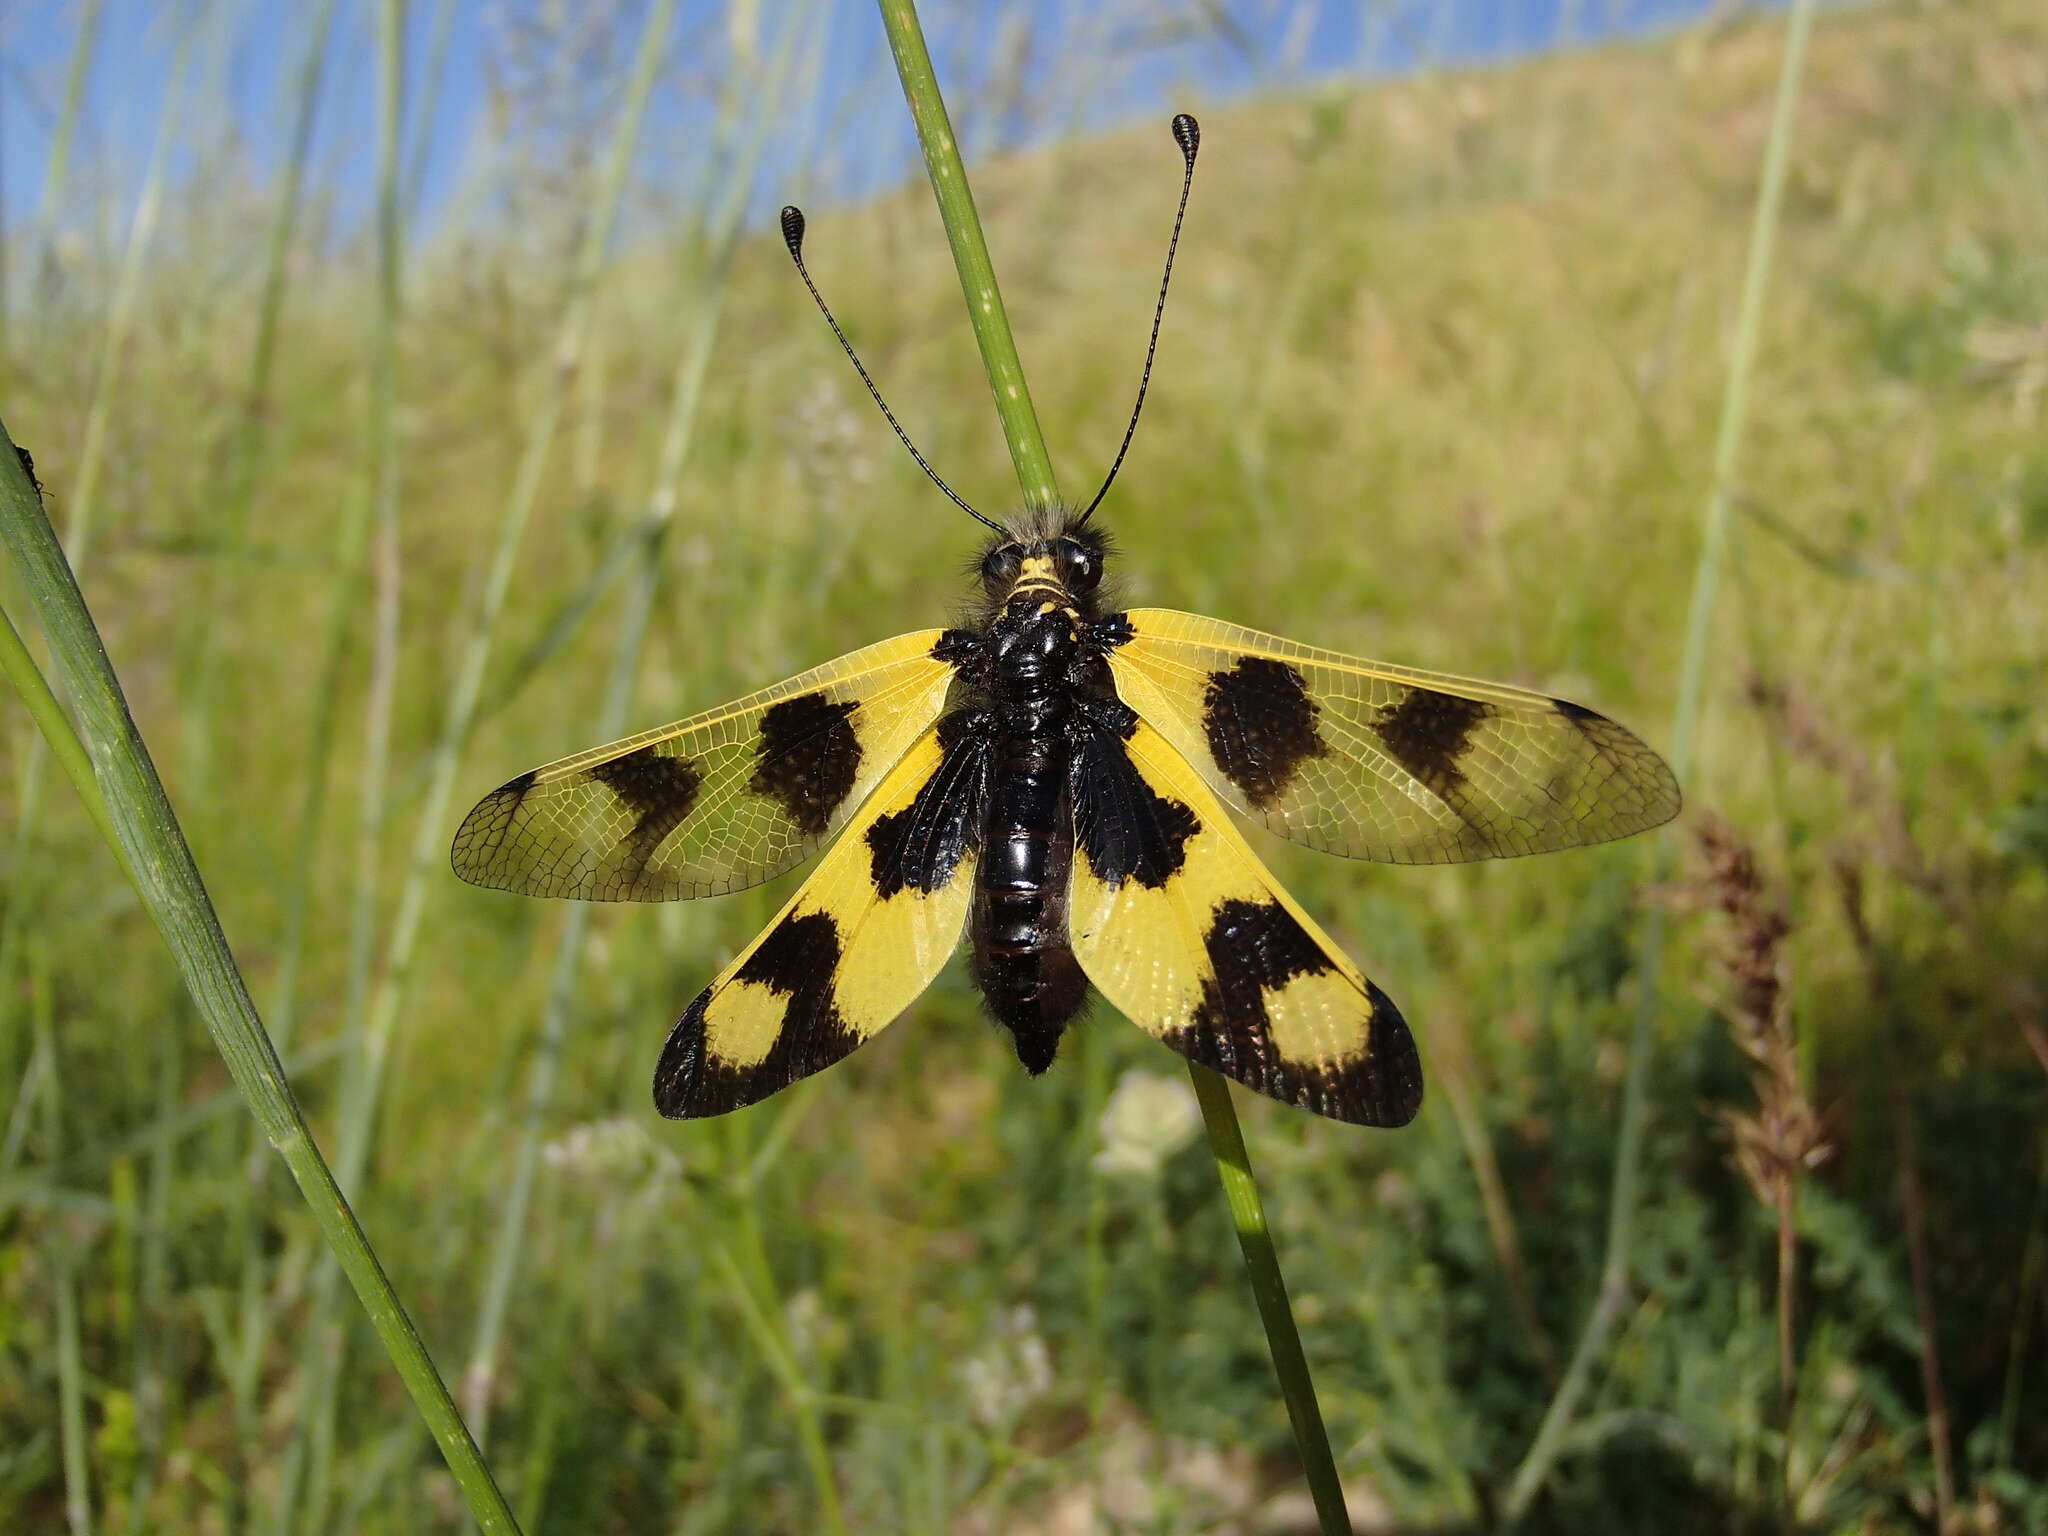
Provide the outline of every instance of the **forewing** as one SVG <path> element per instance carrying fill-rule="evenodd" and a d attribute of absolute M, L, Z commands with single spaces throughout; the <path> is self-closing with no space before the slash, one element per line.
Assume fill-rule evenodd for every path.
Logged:
<path fill-rule="evenodd" d="M 1101 729 L 1077 751 L 1074 777 L 1076 846 L 1068 920 L 1070 943 L 1088 978 L 1113 1006 L 1175 1050 L 1269 1097 L 1336 1119 L 1375 1126 L 1399 1126 L 1414 1118 L 1422 1099 L 1422 1074 L 1414 1042 L 1400 1013 L 1275 882 L 1189 764 L 1158 731 L 1135 719 L 1124 736 Z"/>
<path fill-rule="evenodd" d="M 1132 637 L 1109 653 L 1117 694 L 1160 732 L 1228 802 L 1287 838 L 1330 853 L 1395 863 L 1438 863 L 1543 852 L 1625 836 L 1666 822 L 1680 809 L 1680 789 L 1664 761 L 1624 727 L 1580 706 L 1539 693 L 1353 658 L 1193 614 L 1143 608 L 1128 613 Z"/>
<path fill-rule="evenodd" d="M 840 1060 L 890 1023 L 925 989 L 957 945 L 968 909 L 987 769 L 985 748 L 956 728 L 954 715 L 920 738 L 858 811 L 817 869 L 763 933 L 689 1006 L 664 1046 L 653 1084 L 656 1107 L 670 1118 L 701 1118 L 748 1105 Z"/>
<path fill-rule="evenodd" d="M 767 880 L 799 863 L 838 827 L 941 711 L 954 667 L 933 654 L 945 632 L 930 629 L 880 642 L 715 710 L 531 770 L 495 790 L 470 811 L 455 836 L 451 857 L 455 873 L 474 884 L 539 896 L 652 901 L 717 895 Z"/>

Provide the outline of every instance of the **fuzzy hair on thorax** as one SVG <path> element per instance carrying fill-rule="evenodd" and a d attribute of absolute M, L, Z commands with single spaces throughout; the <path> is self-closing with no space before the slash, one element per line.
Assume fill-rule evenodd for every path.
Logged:
<path fill-rule="evenodd" d="M 981 585 L 991 560 L 1006 549 L 1012 549 L 1024 559 L 1048 556 L 1063 539 L 1081 545 L 1093 556 L 1097 570 L 1106 572 L 1114 557 L 1114 542 L 1106 529 L 1093 523 L 1083 525 L 1083 515 L 1063 503 L 1018 508 L 1003 518 L 1004 532 L 990 537 L 978 548 L 968 572 Z M 1111 589 L 1107 584 L 1097 584 L 1092 590 L 1070 594 L 1072 605 L 1085 618 L 1093 618 L 1106 611 Z M 985 628 L 1004 604 L 1003 593 L 984 587 L 972 608 L 971 627 Z"/>

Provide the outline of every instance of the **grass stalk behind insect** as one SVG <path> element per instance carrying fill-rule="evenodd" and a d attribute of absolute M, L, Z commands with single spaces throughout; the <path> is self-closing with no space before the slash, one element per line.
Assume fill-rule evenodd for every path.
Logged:
<path fill-rule="evenodd" d="M 1057 481 L 1016 349 L 965 170 L 911 0 L 881 0 L 881 14 L 919 138 L 997 410 L 1026 504 L 1044 506 L 1058 501 Z"/>
<path fill-rule="evenodd" d="M 89 71 L 94 55 L 104 0 L 86 0 L 80 10 L 67 70 L 63 100 L 50 140 L 44 167 L 44 189 L 27 245 L 31 253 L 43 251 L 63 208 L 69 177 L 70 160 Z"/>
<path fill-rule="evenodd" d="M 1814 8 L 1813 0 L 1793 0 L 1770 131 L 1766 138 L 1740 299 L 1725 380 L 1694 577 L 1669 748 L 1674 771 L 1684 783 L 1694 765 L 1703 694 L 1749 412 L 1749 393 L 1761 328 Z M 1631 1291 L 1631 1262 L 1652 1050 L 1660 1004 L 1659 982 L 1667 921 L 1662 907 L 1653 907 L 1645 920 L 1636 970 L 1640 992 L 1628 1048 L 1606 1237 L 1596 1301 L 1505 1500 L 1504 1513 L 1510 1526 L 1522 1520 L 1542 1487 Z M 1658 838 L 1652 880 L 1661 885 L 1672 869 L 1669 836 Z"/>
<path fill-rule="evenodd" d="M 243 552 L 262 481 L 262 459 L 270 439 L 284 309 L 289 289 L 317 100 L 332 50 L 332 0 L 322 0 L 309 19 L 304 53 L 295 77 L 294 131 L 266 244 L 265 269 L 241 419 L 235 432 L 230 521 L 233 555 Z M 332 770 L 331 736 L 342 679 L 341 657 L 353 615 L 352 590 L 365 553 L 356 546 L 368 520 L 351 489 L 337 528 L 338 570 L 334 609 L 314 674 L 314 706 L 298 830 L 280 903 L 283 918 L 268 1018 L 280 1054 L 289 1057 L 297 1020 L 298 984 L 321 815 Z M 257 1197 L 262 1188 L 263 1148 L 252 1135 L 245 1159 L 246 1175 L 234 1182 L 234 1221 L 241 1247 L 235 1343 L 226 1375 L 236 1403 L 241 1458 L 251 1468 L 262 1458 L 258 1383 L 269 1337 L 270 1285 L 272 1274 Z M 213 739 L 223 644 L 211 623 L 200 628 L 193 738 L 207 765 L 216 762 L 223 744 Z"/>
<path fill-rule="evenodd" d="M 644 511 L 630 528 L 631 576 L 617 628 L 611 670 L 595 722 L 595 739 L 610 740 L 626 733 L 631 702 L 663 573 L 663 555 L 681 496 L 728 294 L 731 261 L 740 242 L 745 201 L 765 138 L 762 113 L 743 114 L 748 102 L 775 100 L 788 76 L 791 53 L 811 8 L 795 7 L 785 17 L 771 63 L 760 77 L 729 80 L 720 114 L 728 126 L 743 118 L 751 124 L 707 221 L 707 260 L 688 301 L 695 312 L 670 385 L 670 407 L 658 444 Z M 524 1097 L 524 1114 L 464 1378 L 465 1408 L 481 1443 L 486 1435 L 501 1338 L 524 1243 L 541 1144 L 575 1004 L 593 907 L 583 902 L 571 908 L 557 938 L 555 959 Z"/>
<path fill-rule="evenodd" d="M 157 117 L 150 156 L 129 223 L 99 337 L 91 396 L 79 455 L 76 493 L 69 506 L 69 536 L 79 562 L 86 560 L 94 534 L 112 423 L 123 396 L 123 374 L 138 324 L 146 277 L 150 269 L 172 153 L 182 128 L 189 59 L 188 45 L 181 39 L 172 61 L 170 79 Z M 25 854 L 36 844 L 41 823 L 45 743 L 52 741 L 55 722 L 45 714 L 38 717 L 41 734 L 30 741 L 23 763 L 7 910 L 0 917 L 0 995 L 12 993 L 11 975 L 22 924 L 35 904 L 30 894 L 38 865 Z M 68 80 L 62 125 L 52 142 L 50 172 L 56 183 L 41 209 L 52 216 L 61 204 L 72 133 L 98 28 L 98 6 L 82 15 Z M 149 1390 L 155 1355 L 153 1331 L 160 1319 L 153 1313 L 137 1318 L 132 1337 L 137 1401 L 153 1401 L 162 1394 Z M 24 651 L 9 669 L 26 700 L 46 691 Z M 146 1233 L 149 1274 L 160 1276 L 163 1239 L 160 1229 Z M 82 1485 L 74 1489 L 73 1530 L 89 1525 L 89 1491 Z M 82 799 L 102 834 L 106 831 L 104 798 L 96 786 Z M 65 772 L 75 780 L 76 754 L 60 746 Z M 77 1277 L 68 1267 L 60 1282 L 75 1300 Z M 158 1428 L 153 1416 L 141 1426 L 145 1439 Z M 41 250 L 48 232 L 45 228 L 30 248 Z M 54 1085 L 57 1059 L 46 1057 Z M 66 1473 L 72 1471 L 71 1447 L 67 1444 Z M 75 1354 L 68 1348 L 61 1356 L 76 1365 Z M 152 1165 L 162 1168 L 161 1152 Z M 75 1305 L 69 1321 L 76 1328 Z"/>
<path fill-rule="evenodd" d="M 402 54 L 405 12 L 402 0 L 380 0 L 376 25 L 378 69 L 374 319 L 370 332 L 362 434 L 363 536 L 371 603 L 369 675 L 365 698 L 348 954 L 347 1035 L 353 1046 L 345 1061 L 343 1125 L 338 1142 L 339 1174 L 344 1188 L 359 1188 L 363 1157 L 361 1128 L 350 1121 L 350 1088 L 372 1103 L 376 1093 L 354 1070 L 366 1051 L 365 1018 L 370 999 L 400 637 L 400 445 L 397 432 L 397 346 L 403 303 L 404 240 L 399 179 L 404 93 Z M 315 1277 L 312 1325 L 307 1332 L 302 1366 L 309 1409 L 301 1416 L 274 1513 L 280 1531 L 299 1518 L 315 1529 L 325 1527 L 331 1495 L 334 1427 L 345 1342 L 335 1265 L 322 1263 Z M 302 112 L 309 112 L 316 61 L 324 48 L 324 26 L 316 29 L 306 72 Z"/>
<path fill-rule="evenodd" d="M 222 566 L 231 571 L 245 558 L 269 428 L 285 301 L 291 285 L 290 259 L 298 232 L 321 80 L 329 49 L 328 33 L 336 0 L 318 0 L 308 20 L 305 49 L 293 78 L 293 124 L 288 151 L 264 241 L 263 273 L 256 310 L 257 318 L 240 409 L 227 429 L 229 469 L 220 560 L 204 572 L 198 612 L 214 612 L 223 588 Z M 184 735 L 187 762 L 198 764 L 202 783 L 210 763 L 220 664 L 219 625 L 200 621 L 195 627 Z"/>
<path fill-rule="evenodd" d="M 672 0 L 662 0 L 646 16 L 633 69 L 608 149 L 589 188 L 590 214 L 531 418 L 525 425 L 521 454 L 488 553 L 484 580 L 462 644 L 412 843 L 404 860 L 375 979 L 367 991 L 360 1051 L 351 1056 L 341 1092 L 336 1171 L 346 1187 L 359 1185 L 368 1163 L 392 1045 L 405 1010 L 430 882 L 439 869 L 448 803 L 460 757 L 474 720 L 522 536 L 534 510 L 573 379 L 587 342 L 597 280 L 605 262 L 630 161 L 674 11 Z M 311 1420 L 314 1457 L 322 1457 L 338 1379 L 330 1375 L 316 1404 L 327 1404 Z M 316 1510 L 324 1504 L 324 1477 L 309 1485 Z M 388 560 L 396 562 L 395 527 L 387 537 Z M 395 634 L 386 634 L 385 651 L 395 659 Z M 371 872 L 359 863 L 359 879 Z"/>
<path fill-rule="evenodd" d="M 75 489 L 68 499 L 67 537 L 77 564 L 86 563 L 94 534 L 101 480 L 106 465 L 109 429 L 120 394 L 123 363 L 133 340 L 143 280 L 149 268 L 170 151 L 180 125 L 188 53 L 181 42 L 172 65 L 171 82 L 158 116 L 151 155 L 132 215 L 98 341 L 91 396 L 80 449 Z M 20 925 L 33 904 L 29 897 L 38 866 L 25 853 L 35 842 L 40 821 L 41 785 L 46 763 L 39 738 L 29 744 L 22 767 L 18 810 L 12 832 L 14 851 L 6 912 L 0 915 L 0 1011 L 6 1008 L 9 975 Z M 66 122 L 74 116 L 97 25 L 95 7 L 83 20 L 67 88 Z M 53 168 L 61 183 L 70 134 L 62 131 L 52 146 Z"/>
<path fill-rule="evenodd" d="M 928 173 L 953 252 L 969 314 L 1026 503 L 1043 506 L 1058 501 L 1057 485 L 1008 323 L 969 184 L 912 0 L 879 0 L 892 54 L 924 151 Z M 1344 1498 L 1259 1192 L 1225 1079 L 1192 1061 L 1187 1065 L 1197 1094 L 1319 1520 L 1327 1536 L 1349 1529 Z"/>
<path fill-rule="evenodd" d="M 56 1374 L 65 1517 L 72 1536 L 92 1536 L 93 1508 L 85 1409 L 86 1388 L 80 1341 L 78 1259 L 72 1238 L 60 1238 L 53 1255 L 52 1276 L 56 1307 Z M 28 959 L 29 1001 L 36 1058 L 44 1064 L 38 1094 L 46 1142 L 60 1153 L 65 1141 L 61 1058 L 53 1026 L 47 957 L 42 943 L 36 942 Z"/>

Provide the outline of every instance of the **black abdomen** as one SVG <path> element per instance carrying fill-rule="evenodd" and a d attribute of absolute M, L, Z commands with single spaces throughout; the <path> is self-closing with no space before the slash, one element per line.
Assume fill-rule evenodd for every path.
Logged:
<path fill-rule="evenodd" d="M 1033 1075 L 1044 1071 L 1053 1061 L 1061 1033 L 1086 1001 L 1087 983 L 1069 947 L 1066 929 L 1066 890 L 1072 852 L 1072 830 L 1063 700 L 1041 698 L 1009 709 L 997 743 L 973 912 L 974 976 L 993 1015 L 1012 1032 L 1019 1058 Z"/>

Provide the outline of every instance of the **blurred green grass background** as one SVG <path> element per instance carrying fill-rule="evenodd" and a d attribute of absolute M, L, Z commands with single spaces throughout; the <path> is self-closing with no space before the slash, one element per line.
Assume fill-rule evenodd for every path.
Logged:
<path fill-rule="evenodd" d="M 841 1069 L 760 1108 L 701 1126 L 657 1121 L 647 1079 L 668 1023 L 787 887 L 697 905 L 588 911 L 567 1008 L 548 1014 L 567 911 L 458 886 L 437 857 L 464 806 L 515 771 L 589 744 L 633 593 L 652 593 L 627 723 L 658 724 L 955 609 L 975 533 L 894 449 L 764 227 L 733 234 L 719 204 L 642 223 L 586 287 L 573 274 L 588 188 L 535 176 L 514 227 L 404 253 L 388 454 L 375 452 L 376 265 L 295 232 L 280 272 L 274 373 L 252 394 L 273 194 L 214 187 L 168 200 L 134 274 L 59 248 L 9 327 L 5 395 L 224 919 L 331 1156 L 381 988 L 397 1011 L 349 1194 L 531 1531 L 1268 1532 L 1312 1528 L 1213 1172 L 1176 1117 L 1177 1062 L 1101 1008 L 1044 1081 L 1026 1081 L 952 970 L 902 1022 Z M 1432 1097 L 1409 1131 L 1364 1134 L 1243 1098 L 1309 1352 L 1360 1530 L 1489 1530 L 1595 1294 L 1643 914 L 1670 908 L 1629 1301 L 1528 1530 L 2048 1531 L 2048 1132 L 2048 729 L 2039 710 L 2048 557 L 2048 13 L 2025 0 L 1830 9 L 1816 22 L 1767 306 L 1695 768 L 1664 881 L 1643 844 L 1455 870 L 1351 866 L 1257 838 L 1261 853 L 1416 1024 Z M 1206 142 L 1147 419 L 1112 502 L 1126 594 L 1400 662 L 1542 686 L 1667 740 L 1745 240 L 1784 33 L 1778 18 L 1727 15 L 1673 36 L 1516 65 L 1196 108 Z M 0 1060 L 0 1528 L 404 1532 L 458 1527 L 453 1489 L 244 1114 L 112 860 L 9 710 Z M 976 186 L 1039 408 L 1070 495 L 1091 484 L 1121 432 L 1179 167 L 1162 122 L 981 164 Z M 866 205 L 812 210 L 812 268 L 923 449 L 970 499 L 1001 503 L 1009 473 L 930 198 L 915 185 Z M 1744 944 L 1772 975 L 1831 1154 L 1798 1180 L 1797 1396 L 1779 1410 L 1775 1220 L 1738 1169 L 1731 1115 L 1764 1116 L 1741 1044 Z M 483 600 L 516 464 L 561 412 L 501 618 Z M 424 824 L 455 673 L 487 633 L 488 665 L 445 824 Z M 1783 935 L 1731 920 L 1697 831 L 1717 819 L 1750 851 Z M 777 68 L 773 50 L 720 97 L 733 160 Z M 403 988 L 388 932 L 410 889 L 425 903 Z"/>

